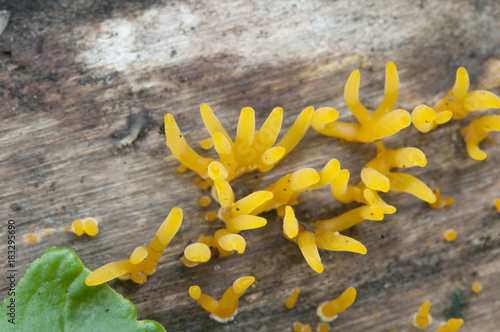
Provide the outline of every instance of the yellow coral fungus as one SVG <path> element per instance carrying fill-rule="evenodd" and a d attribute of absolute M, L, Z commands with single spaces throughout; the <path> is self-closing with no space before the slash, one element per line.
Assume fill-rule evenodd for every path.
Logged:
<path fill-rule="evenodd" d="M 436 201 L 433 203 L 429 203 L 430 207 L 433 209 L 439 209 L 448 206 L 452 205 L 454 202 L 454 198 L 450 197 L 442 197 L 441 192 L 440 194 L 440 189 L 436 188 L 434 191 L 434 193 L 436 197 Z"/>
<path fill-rule="evenodd" d="M 312 125 L 315 130 L 325 135 L 337 137 L 350 141 L 369 142 L 373 142 L 382 138 L 390 136 L 409 126 L 411 122 L 411 116 L 407 111 L 402 109 L 394 110 L 398 96 L 399 82 L 396 66 L 390 61 L 386 67 L 385 95 L 383 101 L 375 111 L 371 113 L 360 103 L 359 96 L 360 73 L 357 69 L 351 74 L 345 86 L 344 95 L 345 100 L 348 107 L 357 119 L 359 123 L 349 123 L 336 121 L 336 111 L 332 109 L 320 109 L 315 113 L 312 121 Z"/>
<path fill-rule="evenodd" d="M 436 200 L 434 193 L 422 182 L 413 176 L 408 174 L 389 171 L 393 168 L 407 168 L 417 166 L 424 167 L 427 163 L 426 157 L 422 151 L 416 148 L 409 147 L 396 150 L 392 149 L 386 149 L 380 140 L 377 144 L 377 156 L 365 165 L 361 173 L 362 182 L 370 189 L 386 192 L 389 190 L 406 192 L 415 196 L 429 203 L 434 203 Z"/>
<path fill-rule="evenodd" d="M 76 235 L 80 236 L 85 233 L 86 234 L 90 236 L 95 236 L 98 232 L 99 231 L 98 227 L 98 223 L 96 219 L 92 218 L 87 218 L 82 220 L 78 219 L 74 220 L 71 227 L 71 231 L 75 233 Z"/>
<path fill-rule="evenodd" d="M 86 286 L 95 286 L 106 282 L 118 277 L 126 279 L 131 279 L 135 282 L 141 284 L 145 282 L 148 276 L 152 275 L 156 270 L 156 266 L 163 252 L 177 232 L 182 223 L 182 210 L 176 206 L 171 211 L 147 247 L 137 247 L 129 259 L 119 261 L 107 264 L 89 274 L 85 280 Z"/>
<path fill-rule="evenodd" d="M 430 300 L 426 300 L 420 307 L 418 311 L 413 317 L 412 322 L 414 326 L 420 329 L 426 328 L 426 327 L 432 323 L 432 317 L 429 313 L 430 309 Z"/>
<path fill-rule="evenodd" d="M 330 325 L 328 325 L 328 324 L 324 322 L 321 322 L 317 324 L 316 331 L 321 332 L 329 332 L 330 330 Z"/>
<path fill-rule="evenodd" d="M 497 199 L 495 202 L 495 206 L 498 212 L 500 212 L 500 199 Z"/>
<path fill-rule="evenodd" d="M 355 301 L 356 295 L 356 288 L 350 287 L 345 291 L 337 298 L 329 302 L 325 302 L 319 305 L 317 309 L 317 314 L 322 321 L 327 323 L 335 320 L 338 316 L 338 314 L 346 310 Z"/>
<path fill-rule="evenodd" d="M 210 197 L 206 196 L 202 196 L 199 201 L 199 205 L 202 207 L 207 207 L 211 204 L 211 200 Z"/>
<path fill-rule="evenodd" d="M 479 148 L 479 144 L 486 138 L 491 131 L 500 131 L 500 115 L 491 115 L 482 117 L 471 122 L 468 126 L 461 130 L 461 134 L 465 141 L 468 153 L 473 159 L 478 160 L 483 160 L 487 158 L 487 154 Z"/>
<path fill-rule="evenodd" d="M 229 174 L 226 180 L 229 182 L 240 175 L 257 169 L 262 172 L 269 171 L 296 146 L 309 127 L 314 109 L 310 107 L 304 109 L 290 129 L 276 145 L 274 144 L 280 130 L 284 111 L 280 108 L 275 108 L 259 130 L 255 132 L 255 117 L 253 108 L 247 107 L 242 109 L 238 124 L 236 137 L 234 143 L 208 105 L 204 103 L 201 107 L 201 114 L 204 122 L 212 138 L 215 150 L 219 153 L 219 162 L 227 168 Z M 173 154 L 180 162 L 199 174 L 202 178 L 207 178 L 207 167 L 214 160 L 200 156 L 189 146 L 183 137 L 172 115 L 166 113 L 165 120 L 165 132 L 167 143 Z"/>
<path fill-rule="evenodd" d="M 451 318 L 443 325 L 436 329 L 436 332 L 454 332 L 458 330 L 462 325 L 464 322 L 464 320 L 463 319 L 459 319 Z"/>
<path fill-rule="evenodd" d="M 443 111 L 438 113 L 431 108 L 425 105 L 419 105 L 413 110 L 411 115 L 414 126 L 421 132 L 426 133 L 434 129 L 439 125 L 448 122 L 452 117 L 453 113 L 450 111 Z"/>
<path fill-rule="evenodd" d="M 318 248 L 333 251 L 348 251 L 362 254 L 366 254 L 366 248 L 359 242 L 353 239 L 328 230 L 317 229 L 313 232 L 306 229 L 300 224 L 295 238 L 287 235 L 292 233 L 284 231 L 284 233 L 290 240 L 296 241 L 306 261 L 311 268 L 318 273 L 322 273 L 324 269 L 319 254 Z M 296 220 L 293 209 L 287 207 L 285 216 L 285 220 Z"/>
<path fill-rule="evenodd" d="M 437 104 L 435 108 L 436 112 L 451 111 L 454 119 L 464 119 L 469 112 L 487 110 L 493 108 L 500 108 L 500 97 L 488 91 L 482 90 L 477 90 L 472 92 L 468 92 L 469 88 L 469 79 L 468 74 L 465 68 L 461 67 L 457 70 L 455 83 L 452 89 L 441 102 Z"/>
<path fill-rule="evenodd" d="M 201 304 L 204 309 L 211 313 L 210 317 L 219 322 L 225 323 L 234 319 L 234 317 L 237 313 L 237 308 L 239 299 L 254 282 L 255 278 L 251 276 L 248 276 L 237 279 L 232 286 L 227 289 L 220 301 L 217 301 L 211 297 L 202 293 L 199 286 L 191 286 L 189 290 L 189 295 Z"/>
<path fill-rule="evenodd" d="M 285 306 L 289 309 L 290 309 L 294 308 L 299 294 L 300 292 L 300 288 L 298 287 L 296 287 L 291 295 L 287 298 L 285 302 Z"/>
<path fill-rule="evenodd" d="M 184 255 L 186 259 L 192 262 L 206 262 L 210 260 L 211 256 L 211 254 L 209 246 L 204 243 L 194 243 L 187 246 L 184 251 Z"/>

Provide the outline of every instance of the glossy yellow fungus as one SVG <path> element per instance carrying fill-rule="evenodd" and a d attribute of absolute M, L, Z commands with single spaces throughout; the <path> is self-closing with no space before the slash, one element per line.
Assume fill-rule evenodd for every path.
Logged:
<path fill-rule="evenodd" d="M 240 175 L 257 169 L 262 172 L 269 171 L 294 148 L 305 134 L 310 124 L 314 110 L 311 106 L 304 109 L 290 129 L 276 145 L 274 144 L 280 130 L 283 116 L 283 108 L 275 108 L 259 130 L 255 132 L 255 116 L 253 108 L 247 107 L 242 109 L 238 124 L 236 137 L 234 143 L 208 105 L 204 103 L 201 107 L 201 114 L 204 122 L 212 138 L 215 150 L 219 153 L 219 161 L 227 170 L 229 174 L 226 180 L 229 182 Z M 214 160 L 200 156 L 189 146 L 183 137 L 172 115 L 166 113 L 165 120 L 165 132 L 167 144 L 175 157 L 188 168 L 196 172 L 203 178 L 207 178 L 207 167 Z"/>
<path fill-rule="evenodd" d="M 368 188 L 385 192 L 389 190 L 406 192 L 415 196 L 420 199 L 432 204 L 436 201 L 436 197 L 432 191 L 425 184 L 415 177 L 408 174 L 396 172 L 391 172 L 391 168 L 407 168 L 416 166 L 423 167 L 428 163 L 423 152 L 416 148 L 409 147 L 396 150 L 392 149 L 386 149 L 381 141 L 377 141 L 377 156 L 365 165 L 361 173 L 362 181 Z"/>
<path fill-rule="evenodd" d="M 221 323 L 225 323 L 231 321 L 237 313 L 237 308 L 239 299 L 251 285 L 255 282 L 255 278 L 251 276 L 248 276 L 237 279 L 232 286 L 227 289 L 220 301 L 218 301 L 209 296 L 202 293 L 199 286 L 191 286 L 189 290 L 189 295 L 201 304 L 204 309 L 211 313 L 210 317 Z"/>
<path fill-rule="evenodd" d="M 98 223 L 96 219 L 92 218 L 87 218 L 82 220 L 78 219 L 74 220 L 71 227 L 71 231 L 75 233 L 76 235 L 80 236 L 84 234 L 84 233 L 90 236 L 94 236 L 99 233 L 97 232 L 99 231 L 98 227 Z"/>
<path fill-rule="evenodd" d="M 439 209 L 447 206 L 451 206 L 454 202 L 454 198 L 450 197 L 442 197 L 441 192 L 440 194 L 440 189 L 436 188 L 434 191 L 434 193 L 436 197 L 436 201 L 433 203 L 429 203 L 430 207 L 433 209 Z"/>
<path fill-rule="evenodd" d="M 283 231 L 286 236 L 287 237 L 291 239 L 295 238 L 298 234 L 299 228 L 298 220 L 296 218 L 292 207 L 288 206 L 286 206 L 286 210 L 283 222 Z"/>
<path fill-rule="evenodd" d="M 328 229 L 322 224 L 313 223 L 313 227 L 320 226 L 314 232 L 308 230 L 303 226 L 298 224 L 293 209 L 287 206 L 284 221 L 284 235 L 289 239 L 295 241 L 298 245 L 307 263 L 315 272 L 322 273 L 324 269 L 321 260 L 318 249 L 323 249 L 331 251 L 348 251 L 356 253 L 365 254 L 367 253 L 366 247 L 359 242 L 347 236 L 341 235 L 337 232 L 333 232 Z M 292 231 L 286 229 L 288 222 L 293 224 Z M 296 226 L 293 223 L 297 223 L 298 228 L 296 234 L 294 227 Z M 325 229 L 321 229 L 322 225 Z"/>
<path fill-rule="evenodd" d="M 445 231 L 443 235 L 446 240 L 450 242 L 456 241 L 455 240 L 457 236 L 456 232 L 452 229 L 449 229 Z"/>
<path fill-rule="evenodd" d="M 448 320 L 448 322 L 436 329 L 436 332 L 454 332 L 458 330 L 462 325 L 464 322 L 464 320 L 462 319 L 458 319 L 452 318 Z"/>
<path fill-rule="evenodd" d="M 453 113 L 450 111 L 443 111 L 438 113 L 431 108 L 425 105 L 419 105 L 413 110 L 411 114 L 412 120 L 413 125 L 421 132 L 426 133 L 430 131 L 435 129 L 438 125 L 443 124 L 447 122 L 452 119 Z"/>
<path fill-rule="evenodd" d="M 217 212 L 215 211 L 210 211 L 206 213 L 205 218 L 206 220 L 211 222 L 212 221 L 216 220 L 217 218 Z"/>
<path fill-rule="evenodd" d="M 429 313 L 430 309 L 430 300 L 426 300 L 420 307 L 418 311 L 413 317 L 412 322 L 414 326 L 420 329 L 424 329 L 425 328 L 432 323 L 432 317 Z"/>
<path fill-rule="evenodd" d="M 210 260 L 211 256 L 211 252 L 209 246 L 204 243 L 197 242 L 199 243 L 194 243 L 187 246 L 184 251 L 184 255 L 186 259 L 192 262 L 196 262 L 198 263 L 203 262 L 207 262 Z"/>
<path fill-rule="evenodd" d="M 119 261 L 107 264 L 89 274 L 85 280 L 86 286 L 95 286 L 106 282 L 118 277 L 126 279 L 131 279 L 135 282 L 141 284 L 145 282 L 148 276 L 152 275 L 156 270 L 157 264 L 163 252 L 177 232 L 182 223 L 182 210 L 176 206 L 171 211 L 147 247 L 137 247 L 129 259 Z"/>
<path fill-rule="evenodd" d="M 292 326 L 292 330 L 295 332 L 302 332 L 304 328 L 304 325 L 302 323 L 298 322 L 294 322 Z"/>
<path fill-rule="evenodd" d="M 436 112 L 451 111 L 454 119 L 463 119 L 469 112 L 487 110 L 493 108 L 500 108 L 500 97 L 488 91 L 482 90 L 477 90 L 472 92 L 468 92 L 470 84 L 468 74 L 465 68 L 461 67 L 457 70 L 455 83 L 452 89 L 445 97 L 435 108 Z"/>
<path fill-rule="evenodd" d="M 500 212 L 500 199 L 497 199 L 495 202 L 495 206 L 498 212 Z"/>
<path fill-rule="evenodd" d="M 291 309 L 295 307 L 299 293 L 300 293 L 300 288 L 298 287 L 296 287 L 291 295 L 287 298 L 285 302 L 285 306 L 289 309 Z"/>
<path fill-rule="evenodd" d="M 213 145 L 212 140 L 210 139 L 205 139 L 200 142 L 200 145 L 202 149 L 206 150 L 210 149 Z"/>
<path fill-rule="evenodd" d="M 177 169 L 176 173 L 181 174 L 187 171 L 187 167 L 186 166 L 181 164 Z"/>
<path fill-rule="evenodd" d="M 338 317 L 338 314 L 346 310 L 350 306 L 352 305 L 355 300 L 356 296 L 356 288 L 350 287 L 345 291 L 337 298 L 329 302 L 325 302 L 319 305 L 317 310 L 317 314 L 323 322 L 328 323 L 334 320 Z"/>
<path fill-rule="evenodd" d="M 330 325 L 324 322 L 321 322 L 317 324 L 316 331 L 321 332 L 329 332 L 330 330 Z"/>
<path fill-rule="evenodd" d="M 491 115 L 482 117 L 471 122 L 468 126 L 461 130 L 461 134 L 465 141 L 468 153 L 473 159 L 478 160 L 482 160 L 486 159 L 487 155 L 484 151 L 479 148 L 479 144 L 486 138 L 491 131 L 500 131 L 500 115 Z"/>
<path fill-rule="evenodd" d="M 479 282 L 474 282 L 471 287 L 472 291 L 475 293 L 480 293 L 482 291 L 483 285 Z"/>
<path fill-rule="evenodd" d="M 226 251 L 235 251 L 240 254 L 244 253 L 246 246 L 246 242 L 244 238 L 240 235 L 238 234 L 228 234 L 223 236 L 218 239 L 218 242 L 221 248 Z"/>
<path fill-rule="evenodd" d="M 386 67 L 385 95 L 384 100 L 374 112 L 370 112 L 360 103 L 359 96 L 360 73 L 357 69 L 351 74 L 346 84 L 344 92 L 344 96 L 346 104 L 358 121 L 358 123 L 349 123 L 336 121 L 336 111 L 332 109 L 319 109 L 313 117 L 312 125 L 315 130 L 326 135 L 341 138 L 348 141 L 373 142 L 382 138 L 390 136 L 411 125 L 411 116 L 407 111 L 402 109 L 394 110 L 398 96 L 399 82 L 396 66 L 390 61 Z"/>
<path fill-rule="evenodd" d="M 210 197 L 206 196 L 202 196 L 199 201 L 199 205 L 202 207 L 207 207 L 211 204 L 211 200 Z"/>

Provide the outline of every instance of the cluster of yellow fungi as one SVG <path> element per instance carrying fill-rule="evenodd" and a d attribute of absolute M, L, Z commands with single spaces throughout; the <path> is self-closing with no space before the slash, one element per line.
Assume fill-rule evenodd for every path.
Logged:
<path fill-rule="evenodd" d="M 84 233 L 90 236 L 94 236 L 98 234 L 99 230 L 98 227 L 98 223 L 96 219 L 89 217 L 89 218 L 82 219 L 84 220 L 78 219 L 74 220 L 71 226 L 70 230 L 78 236 L 80 236 L 84 234 Z"/>
<path fill-rule="evenodd" d="M 386 214 L 396 213 L 396 208 L 388 204 L 380 197 L 380 193 L 399 191 L 408 193 L 428 203 L 433 208 L 441 208 L 453 204 L 453 197 L 442 197 L 438 188 L 432 190 L 424 183 L 412 175 L 393 170 L 426 166 L 427 160 L 423 152 L 413 147 L 386 149 L 381 139 L 395 134 L 413 124 L 418 131 L 425 133 L 453 119 L 463 119 L 469 112 L 500 108 L 500 98 L 488 91 L 469 91 L 469 77 L 464 67 L 458 69 L 454 86 L 444 99 L 432 108 L 424 104 L 418 106 L 410 113 L 403 109 L 395 109 L 399 90 L 399 79 L 396 67 L 391 61 L 386 66 L 385 93 L 382 103 L 372 112 L 365 108 L 359 100 L 360 72 L 356 69 L 348 78 L 344 92 L 345 103 L 357 120 L 357 124 L 338 121 L 339 113 L 332 107 L 317 108 L 307 107 L 299 115 L 292 126 L 276 144 L 283 120 L 283 108 L 274 108 L 259 130 L 255 129 L 255 111 L 247 106 L 241 110 L 234 141 L 229 135 L 208 105 L 201 104 L 201 117 L 212 139 L 203 139 L 200 145 L 204 151 L 213 147 L 218 154 L 218 159 L 203 157 L 188 145 L 172 115 L 166 114 L 164 120 L 166 142 L 173 155 L 181 164 L 178 171 L 192 170 L 201 176 L 194 181 L 202 191 L 211 187 L 211 196 L 220 206 L 217 212 L 211 211 L 204 216 L 208 221 L 219 217 L 226 225 L 209 236 L 200 234 L 196 242 L 186 246 L 181 260 L 186 266 L 192 267 L 216 258 L 245 253 L 246 242 L 241 232 L 266 226 L 268 220 L 258 215 L 274 209 L 283 220 L 283 237 L 297 244 L 308 265 L 319 274 L 324 270 L 319 253 L 319 249 L 367 254 L 367 247 L 354 239 L 339 233 L 365 220 L 382 220 Z M 349 184 L 350 171 L 342 169 L 338 159 L 332 159 L 319 171 L 312 168 L 300 169 L 284 176 L 263 190 L 253 192 L 237 200 L 230 184 L 235 178 L 252 171 L 268 172 L 294 149 L 310 127 L 324 135 L 336 137 L 346 141 L 365 142 L 376 142 L 377 148 L 376 156 L 364 166 L 360 174 L 361 180 L 357 185 Z M 177 232 L 182 222 L 181 208 L 174 208 L 147 247 L 137 247 L 128 259 L 108 264 L 92 272 L 86 279 L 86 285 L 97 285 L 119 277 L 142 283 L 155 272 L 160 256 Z M 300 193 L 330 185 L 332 197 L 343 203 L 358 202 L 360 206 L 326 220 L 298 221 L 293 208 Z M 219 322 L 231 321 L 236 314 L 239 299 L 254 282 L 255 277 L 247 276 L 238 279 L 227 290 L 220 301 L 202 293 L 199 286 L 191 286 L 188 293 Z M 500 115 L 491 115 L 472 121 L 462 132 L 470 157 L 481 160 L 487 156 L 478 146 L 490 132 L 500 130 Z M 316 311 L 321 321 L 317 326 L 318 331 L 330 331 L 329 323 L 352 304 L 356 297 L 356 291 L 352 286 L 336 299 L 320 304 Z M 431 323 L 430 302 L 426 301 L 412 319 L 417 328 L 425 328 Z M 459 319 L 451 319 L 437 332 L 456 331 L 464 321 Z M 285 302 L 287 308 L 294 309 L 300 290 L 298 286 Z M 75 233 L 94 232 L 85 222 L 78 224 L 76 220 L 73 226 Z M 294 322 L 292 331 L 312 331 L 311 325 Z M 203 196 L 198 203 L 207 208 L 213 202 L 209 196 Z M 449 230 L 444 237 L 450 241 L 455 240 L 456 234 Z M 496 207 L 500 212 L 500 200 L 496 200 Z"/>
<path fill-rule="evenodd" d="M 412 325 L 419 329 L 424 329 L 428 327 L 428 326 L 432 324 L 432 317 L 429 312 L 430 310 L 430 300 L 426 300 L 421 306 L 416 314 L 412 318 Z M 448 322 L 444 322 L 434 331 L 439 332 L 454 332 L 458 330 L 465 321 L 462 319 L 456 318 L 452 318 L 447 321 Z"/>

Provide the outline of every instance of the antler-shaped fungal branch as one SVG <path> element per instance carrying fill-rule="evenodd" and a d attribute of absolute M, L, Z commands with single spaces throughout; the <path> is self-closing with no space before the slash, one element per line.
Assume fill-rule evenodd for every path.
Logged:
<path fill-rule="evenodd" d="M 436 332 L 455 332 L 461 327 L 464 322 L 464 320 L 462 319 L 451 318 L 444 324 L 438 328 L 437 327 Z"/>
<path fill-rule="evenodd" d="M 284 236 L 297 243 L 306 261 L 311 268 L 318 273 L 322 273 L 324 269 L 319 254 L 318 248 L 333 251 L 347 251 L 362 254 L 366 254 L 367 250 L 365 246 L 359 242 L 351 238 L 329 230 L 318 229 L 311 231 L 300 225 L 296 218 L 292 207 L 286 205 L 283 227 Z"/>
<path fill-rule="evenodd" d="M 434 110 L 426 105 L 419 105 L 413 110 L 411 114 L 412 120 L 413 125 L 421 132 L 426 133 L 435 129 L 439 125 L 443 124 L 447 122 L 452 118 L 453 114 L 451 111 L 442 111 L 438 113 Z"/>
<path fill-rule="evenodd" d="M 384 99 L 377 109 L 372 113 L 367 110 L 360 102 L 359 97 L 360 71 L 356 69 L 350 76 L 345 86 L 344 95 L 345 100 L 348 107 L 357 119 L 359 123 L 349 123 L 337 121 L 336 110 L 324 108 L 318 110 L 313 117 L 312 125 L 315 130 L 325 135 L 337 137 L 350 141 L 369 142 L 373 142 L 382 138 L 390 136 L 409 126 L 411 122 L 410 114 L 404 109 L 393 110 L 397 101 L 399 85 L 399 79 L 396 67 L 393 62 L 389 62 L 386 67 L 385 94 Z"/>
<path fill-rule="evenodd" d="M 417 313 L 414 314 L 412 318 L 412 324 L 416 327 L 420 329 L 424 329 L 425 328 L 432 323 L 432 317 L 429 313 L 430 309 L 430 300 L 426 300 L 420 307 Z"/>
<path fill-rule="evenodd" d="M 337 298 L 329 302 L 325 302 L 320 304 L 317 309 L 317 314 L 323 322 L 330 322 L 334 320 L 338 317 L 338 314 L 346 310 L 350 306 L 352 305 L 355 300 L 356 296 L 356 288 L 350 287 L 345 291 Z"/>
<path fill-rule="evenodd" d="M 429 203 L 434 203 L 436 200 L 434 193 L 422 182 L 413 176 L 408 174 L 389 171 L 393 168 L 405 168 L 417 166 L 424 167 L 427 163 L 426 157 L 422 151 L 416 148 L 409 147 L 396 150 L 392 149 L 386 150 L 382 142 L 378 140 L 377 145 L 377 156 L 364 167 L 361 172 L 361 178 L 366 187 L 375 190 L 386 192 L 390 190 L 407 192 Z"/>
<path fill-rule="evenodd" d="M 487 156 L 487 154 L 479 148 L 479 144 L 486 138 L 491 131 L 500 131 L 500 115 L 493 115 L 480 118 L 473 121 L 466 127 L 462 129 L 461 134 L 465 141 L 468 153 L 473 159 L 480 160 L 484 160 Z"/>
<path fill-rule="evenodd" d="M 207 104 L 201 104 L 201 114 L 206 127 L 212 137 L 215 149 L 219 155 L 219 161 L 228 170 L 228 182 L 243 174 L 257 169 L 262 172 L 269 171 L 297 145 L 309 127 L 314 109 L 310 107 L 304 109 L 290 129 L 277 144 L 273 146 L 280 130 L 283 116 L 283 108 L 275 108 L 259 130 L 255 132 L 255 118 L 254 109 L 247 107 L 242 109 L 238 123 L 236 139 L 234 143 Z M 172 115 L 165 114 L 165 132 L 167 143 L 175 157 L 184 165 L 197 173 L 203 178 L 207 178 L 207 167 L 214 160 L 200 156 L 189 146 L 183 137 Z"/>
<path fill-rule="evenodd" d="M 126 279 L 131 279 L 135 282 L 141 284 L 145 282 L 148 276 L 153 274 L 156 270 L 157 264 L 163 252 L 177 232 L 181 225 L 183 216 L 181 208 L 175 207 L 171 211 L 147 247 L 141 246 L 137 247 L 131 255 L 129 259 L 119 261 L 107 264 L 89 274 L 85 280 L 86 286 L 95 286 L 106 282 L 118 277 Z"/>
<path fill-rule="evenodd" d="M 493 108 L 500 108 L 500 97 L 486 90 L 479 90 L 468 92 L 470 83 L 468 74 L 465 68 L 461 67 L 457 70 L 455 83 L 452 89 L 445 97 L 435 108 L 436 112 L 451 111 L 454 119 L 463 119 L 469 112 L 487 110 Z"/>
<path fill-rule="evenodd" d="M 200 287 L 196 285 L 190 287 L 189 292 L 190 296 L 201 304 L 204 309 L 211 313 L 210 317 L 217 321 L 217 322 L 224 323 L 231 321 L 237 313 L 237 308 L 239 299 L 251 285 L 255 282 L 255 278 L 251 276 L 248 276 L 237 279 L 232 286 L 227 289 L 220 301 L 218 301 L 207 295 L 202 293 Z"/>

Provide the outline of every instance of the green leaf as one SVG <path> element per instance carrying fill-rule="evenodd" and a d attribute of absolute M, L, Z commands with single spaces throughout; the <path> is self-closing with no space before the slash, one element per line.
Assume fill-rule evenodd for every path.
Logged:
<path fill-rule="evenodd" d="M 166 331 L 161 325 L 154 321 L 137 321 L 137 312 L 135 307 L 129 300 L 125 299 L 106 284 L 90 287 L 85 285 L 85 279 L 90 273 L 71 249 L 65 248 L 51 248 L 40 258 L 33 262 L 31 266 L 15 288 L 15 294 L 10 294 L 4 301 L 0 310 L 0 331 L 121 331 Z M 9 317 L 11 299 L 15 299 L 15 324 L 9 323 Z"/>

